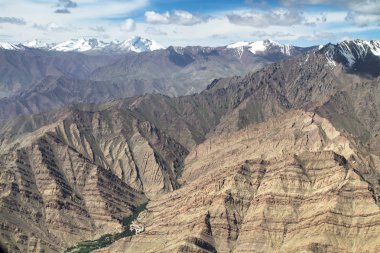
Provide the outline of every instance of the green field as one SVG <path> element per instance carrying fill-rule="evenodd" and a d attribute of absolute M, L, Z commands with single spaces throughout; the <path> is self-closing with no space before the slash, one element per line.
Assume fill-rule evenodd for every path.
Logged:
<path fill-rule="evenodd" d="M 64 253 L 88 253 L 94 250 L 106 247 L 110 245 L 114 242 L 122 238 L 134 235 L 134 232 L 130 231 L 129 227 L 133 220 L 137 218 L 140 213 L 146 209 L 147 203 L 139 206 L 134 209 L 133 214 L 127 217 L 123 218 L 122 222 L 124 229 L 122 232 L 113 234 L 107 234 L 102 236 L 96 240 L 88 241 L 84 241 L 79 243 L 72 247 L 65 249 Z"/>

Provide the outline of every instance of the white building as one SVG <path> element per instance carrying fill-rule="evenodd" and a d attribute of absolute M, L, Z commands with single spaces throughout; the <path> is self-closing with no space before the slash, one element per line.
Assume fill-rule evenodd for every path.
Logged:
<path fill-rule="evenodd" d="M 144 226 L 136 221 L 132 221 L 131 226 L 130 224 L 130 229 L 131 231 L 135 231 L 135 233 L 136 235 L 144 231 L 145 230 Z"/>

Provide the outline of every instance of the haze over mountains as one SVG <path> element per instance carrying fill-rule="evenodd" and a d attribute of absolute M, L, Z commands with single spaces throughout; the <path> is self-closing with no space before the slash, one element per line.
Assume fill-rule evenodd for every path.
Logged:
<path fill-rule="evenodd" d="M 0 50 L 3 97 L 0 101 L 0 113 L 4 119 L 0 126 L 0 241 L 9 252 L 59 252 L 81 241 L 96 239 L 105 234 L 123 231 L 121 221 L 136 212 L 141 204 L 148 202 L 147 209 L 136 218 L 145 227 L 142 233 L 120 239 L 96 252 L 377 252 L 380 248 L 380 169 L 380 85 L 380 49 L 378 41 L 355 40 L 309 48 L 291 47 L 268 40 L 257 42 L 241 42 L 218 48 L 190 47 L 174 47 L 138 53 L 104 54 L 53 51 L 29 48 Z M 185 95 L 202 89 L 200 93 Z"/>
<path fill-rule="evenodd" d="M 317 48 L 313 47 L 304 48 L 285 45 L 268 40 L 251 43 L 246 42 L 237 43 L 222 47 L 201 47 L 197 46 L 160 48 L 157 43 L 147 39 L 137 37 L 123 42 L 114 42 L 106 43 L 93 39 L 83 39 L 66 41 L 50 47 L 36 42 L 23 45 L 3 45 L 4 50 L 0 50 L 0 58 L 2 62 L 0 69 L 1 96 L 0 103 L 0 120 L 24 113 L 36 113 L 61 107 L 67 104 L 75 102 L 102 102 L 149 93 L 158 93 L 173 96 L 191 94 L 201 91 L 216 78 L 226 77 L 236 75 L 243 75 L 251 71 L 259 69 L 269 63 L 294 57 Z"/>

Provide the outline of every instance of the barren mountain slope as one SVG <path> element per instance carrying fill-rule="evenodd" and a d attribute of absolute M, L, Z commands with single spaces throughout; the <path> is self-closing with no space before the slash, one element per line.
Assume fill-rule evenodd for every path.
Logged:
<path fill-rule="evenodd" d="M 252 52 L 249 47 L 234 48 L 224 47 L 202 47 L 198 46 L 180 47 L 170 47 L 165 50 L 161 50 L 150 52 L 144 52 L 133 57 L 126 57 L 118 61 L 111 65 L 102 67 L 93 72 L 92 79 L 97 80 L 111 80 L 115 82 L 121 82 L 128 83 L 137 80 L 148 87 L 152 88 L 165 95 L 184 95 L 202 91 L 212 79 L 226 77 L 237 75 L 243 75 L 251 71 L 257 70 L 270 63 L 295 57 L 303 53 L 315 50 L 316 47 L 303 48 L 291 46 L 290 52 L 282 52 L 275 46 L 268 45 L 267 51 L 259 52 Z M 137 91 L 134 95 L 138 95 L 145 94 Z"/>
<path fill-rule="evenodd" d="M 96 112 L 71 112 L 63 116 L 54 123 L 43 127 L 31 133 L 27 133 L 15 138 L 9 136 L 1 144 L 1 167 L 0 174 L 1 190 L 0 215 L 2 243 L 12 252 L 36 252 L 40 250 L 59 251 L 80 241 L 95 238 L 107 233 L 120 231 L 122 227 L 120 221 L 125 217 L 131 215 L 134 208 L 146 202 L 149 198 L 178 188 L 177 178 L 180 173 L 183 160 L 188 152 L 182 146 L 160 131 L 153 125 L 127 112 L 110 111 Z"/>
<path fill-rule="evenodd" d="M 190 143 L 185 132 L 190 132 L 195 143 L 203 141 L 209 132 L 225 132 L 237 130 L 249 124 L 264 121 L 273 116 L 279 115 L 293 108 L 297 108 L 320 112 L 331 120 L 336 126 L 349 132 L 361 139 L 360 135 L 372 128 L 374 136 L 380 128 L 376 126 L 380 123 L 377 117 L 373 117 L 380 109 L 380 105 L 376 98 L 380 97 L 378 87 L 379 77 L 362 76 L 357 74 L 348 72 L 344 65 L 338 64 L 331 66 L 323 51 L 311 53 L 296 58 L 272 64 L 259 71 L 253 72 L 243 77 L 238 77 L 219 79 L 212 82 L 206 90 L 197 95 L 174 98 L 158 95 L 151 95 L 124 100 L 125 105 L 143 116 L 186 146 Z M 340 101 L 333 103 L 338 98 L 340 94 L 344 94 L 345 102 L 351 105 L 343 109 L 351 112 L 346 116 L 346 120 L 350 119 L 365 122 L 372 121 L 372 125 L 362 124 L 355 130 L 346 125 L 339 124 L 339 120 L 343 115 L 335 117 L 328 115 L 338 111 Z M 365 103 L 371 104 L 370 111 L 365 111 Z M 354 107 L 356 111 L 349 109 Z"/>
<path fill-rule="evenodd" d="M 56 77 L 63 76 L 70 78 L 87 79 L 88 77 L 95 69 L 111 64 L 117 60 L 121 56 L 107 55 L 86 55 L 78 53 L 66 52 L 68 53 L 56 52 L 48 52 L 36 49 L 21 50 L 4 50 L 0 49 L 0 60 L 1 64 L 0 69 L 0 98 L 9 97 L 29 89 L 35 84 L 47 77 L 52 76 Z"/>
<path fill-rule="evenodd" d="M 367 252 L 377 252 L 380 248 L 380 241 L 378 235 L 380 228 L 380 211 L 370 186 L 363 178 L 358 171 L 369 167 L 352 142 L 339 132 L 326 120 L 314 114 L 301 111 L 292 111 L 262 124 L 252 125 L 235 133 L 212 137 L 202 144 L 195 147 L 186 160 L 181 188 L 150 202 L 146 211 L 140 215 L 139 222 L 145 225 L 145 233 L 118 241 L 108 248 L 97 252 Z"/>

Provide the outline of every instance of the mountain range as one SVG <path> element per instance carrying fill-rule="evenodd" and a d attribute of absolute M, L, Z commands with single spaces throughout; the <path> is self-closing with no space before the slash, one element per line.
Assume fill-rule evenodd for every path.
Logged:
<path fill-rule="evenodd" d="M 0 123 L 0 243 L 10 252 L 193 252 L 376 252 L 380 249 L 380 144 L 380 70 L 379 42 L 357 40 L 306 48 L 287 46 L 268 40 L 259 42 L 241 42 L 218 48 L 177 47 L 123 55 L 114 63 L 114 55 L 109 57 L 73 52 L 56 52 L 34 49 L 0 51 L 4 58 L 0 61 L 36 66 L 29 59 L 44 61 L 52 56 L 50 70 L 81 60 L 93 68 L 86 68 L 84 64 L 72 65 L 63 76 L 45 76 L 34 85 L 16 92 L 12 97 L 0 99 L 1 115 L 13 116 Z M 142 96 L 126 96 L 131 86 L 121 86 L 130 76 L 169 80 L 168 75 L 187 70 L 191 79 L 206 69 L 215 74 L 222 64 L 228 71 L 205 85 L 188 87 L 204 88 L 198 93 L 171 97 L 166 94 L 146 94 Z M 237 66 L 249 66 L 241 76 L 230 75 Z M 132 221 L 143 228 L 139 234 L 127 230 Z M 171 88 L 180 86 L 187 81 L 176 76 Z M 138 90 L 142 82 L 132 85 Z M 17 80 L 13 74 L 8 80 Z"/>
<path fill-rule="evenodd" d="M 155 41 L 137 36 L 136 36 L 124 41 L 112 40 L 114 41 L 106 42 L 93 38 L 85 38 L 73 39 L 57 43 L 48 43 L 37 40 L 34 40 L 15 44 L 7 42 L 0 42 L 0 49 L 11 50 L 22 50 L 34 48 L 49 51 L 72 52 L 86 52 L 109 53 L 138 52 L 137 53 L 156 50 L 165 49 L 165 48 Z M 269 51 L 275 52 L 291 56 L 291 51 L 296 51 L 300 49 L 290 45 L 283 44 L 267 39 L 268 40 L 251 42 L 242 41 L 230 44 L 224 47 L 231 49 L 236 49 L 240 56 L 245 48 L 254 54 L 261 52 L 264 54 Z M 175 47 L 180 51 L 182 47 Z"/>
<path fill-rule="evenodd" d="M 116 43 L 105 44 L 96 40 L 79 40 L 60 43 L 50 49 L 28 48 L 23 46 L 21 50 L 8 49 L 0 50 L 0 58 L 2 63 L 0 67 L 0 120 L 24 113 L 36 113 L 58 108 L 73 102 L 103 102 L 150 93 L 158 93 L 173 96 L 192 94 L 201 91 L 207 87 L 214 79 L 236 75 L 243 75 L 251 71 L 259 69 L 269 63 L 294 57 L 306 52 L 316 50 L 317 46 L 305 48 L 283 45 L 269 40 L 240 46 L 232 45 L 220 47 L 170 47 L 162 49 L 137 53 L 130 51 L 134 48 L 145 49 L 157 44 L 146 39 L 137 38 L 117 44 L 127 50 L 116 53 L 109 53 L 111 49 L 116 50 Z M 52 50 L 55 48 L 63 50 L 64 52 Z M 7 48 L 21 47 L 16 45 Z M 86 51 L 89 47 L 94 49 Z"/>
<path fill-rule="evenodd" d="M 73 39 L 57 43 L 46 43 L 38 40 L 34 40 L 22 43 L 15 44 L 9 43 L 0 42 L 0 49 L 10 50 L 14 50 L 39 49 L 48 51 L 69 52 L 81 52 L 112 53 L 135 52 L 139 52 L 152 51 L 161 49 L 165 49 L 161 45 L 154 41 L 136 36 L 124 41 L 119 41 L 115 40 L 110 42 L 106 42 L 99 40 L 95 38 L 87 38 Z"/>

